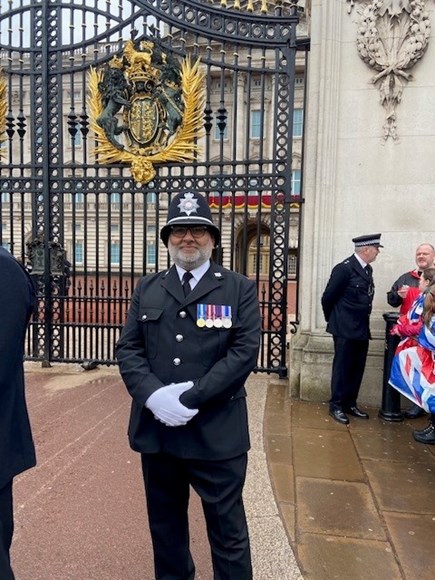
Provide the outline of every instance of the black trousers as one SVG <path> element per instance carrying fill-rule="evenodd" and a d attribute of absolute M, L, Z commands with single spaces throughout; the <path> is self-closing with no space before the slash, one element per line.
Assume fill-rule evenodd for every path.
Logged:
<path fill-rule="evenodd" d="M 365 368 L 369 344 L 369 340 L 354 340 L 342 338 L 334 335 L 334 347 L 335 351 L 332 369 L 330 409 L 345 409 L 356 405 L 359 392 Z"/>
<path fill-rule="evenodd" d="M 213 461 L 180 459 L 164 454 L 142 454 L 142 464 L 150 529 L 154 552 L 155 575 L 157 580 L 192 580 L 196 572 L 189 547 L 188 509 L 190 486 L 196 491 L 201 499 L 211 551 L 214 574 L 214 580 L 252 580 L 252 569 L 248 531 L 242 497 L 247 465 L 247 454 L 227 460 Z"/>
<path fill-rule="evenodd" d="M 10 548 L 12 541 L 14 527 L 13 516 L 12 480 L 0 490 L 0 580 L 14 580 L 14 575 L 10 563 Z"/>

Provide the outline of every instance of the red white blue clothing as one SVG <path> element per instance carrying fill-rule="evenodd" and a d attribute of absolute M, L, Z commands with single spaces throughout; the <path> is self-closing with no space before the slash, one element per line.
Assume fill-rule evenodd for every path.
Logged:
<path fill-rule="evenodd" d="M 387 300 L 389 305 L 393 307 L 400 307 L 400 314 L 406 314 L 419 292 L 418 288 L 420 279 L 421 272 L 416 269 L 402 274 L 394 283 L 391 289 L 387 294 Z M 408 292 L 405 298 L 402 298 L 398 293 L 398 289 L 405 285 L 409 286 Z"/>
<path fill-rule="evenodd" d="M 401 339 L 397 347 L 395 354 L 397 354 L 404 349 L 418 344 L 417 337 L 423 325 L 422 317 L 424 304 L 425 294 L 422 293 L 416 298 L 411 307 L 405 315 L 401 315 L 395 328 L 400 335 Z"/>
<path fill-rule="evenodd" d="M 423 325 L 417 339 L 417 345 L 406 348 L 397 353 L 393 360 L 389 384 L 413 402 L 423 408 L 426 412 L 435 413 L 435 316 L 433 316 L 429 326 Z"/>

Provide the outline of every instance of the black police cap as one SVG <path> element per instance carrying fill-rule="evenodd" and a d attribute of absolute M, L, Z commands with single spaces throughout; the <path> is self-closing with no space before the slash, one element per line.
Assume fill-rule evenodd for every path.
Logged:
<path fill-rule="evenodd" d="M 374 246 L 382 248 L 383 247 L 380 242 L 381 233 L 375 234 L 365 235 L 353 238 L 352 241 L 355 245 L 355 247 Z"/>
<path fill-rule="evenodd" d="M 201 225 L 206 226 L 212 235 L 216 246 L 220 243 L 220 230 L 215 226 L 213 222 L 210 208 L 206 198 L 202 195 L 192 190 L 188 190 L 176 195 L 171 201 L 168 209 L 167 222 L 162 228 L 160 232 L 160 237 L 167 248 L 168 241 L 172 226 L 176 226 L 180 225 L 187 226 Z"/>

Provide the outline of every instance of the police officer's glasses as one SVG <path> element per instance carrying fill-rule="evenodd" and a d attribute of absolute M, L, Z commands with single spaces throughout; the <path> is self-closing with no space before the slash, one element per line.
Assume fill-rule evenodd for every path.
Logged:
<path fill-rule="evenodd" d="M 182 238 L 186 235 L 189 230 L 193 238 L 198 239 L 202 238 L 208 230 L 208 228 L 204 226 L 189 226 L 191 227 L 183 226 L 172 226 L 171 231 L 172 235 L 177 238 Z"/>

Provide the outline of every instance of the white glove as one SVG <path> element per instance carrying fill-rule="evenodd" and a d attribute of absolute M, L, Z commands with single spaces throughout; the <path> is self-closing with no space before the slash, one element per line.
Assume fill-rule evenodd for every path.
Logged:
<path fill-rule="evenodd" d="M 163 423 L 167 426 L 175 427 L 185 425 L 198 413 L 198 409 L 189 409 L 180 402 L 179 397 L 186 391 L 193 387 L 193 381 L 186 381 L 188 382 L 175 383 L 162 387 L 152 393 L 145 403 L 145 405 L 153 414 L 155 418 Z"/>

